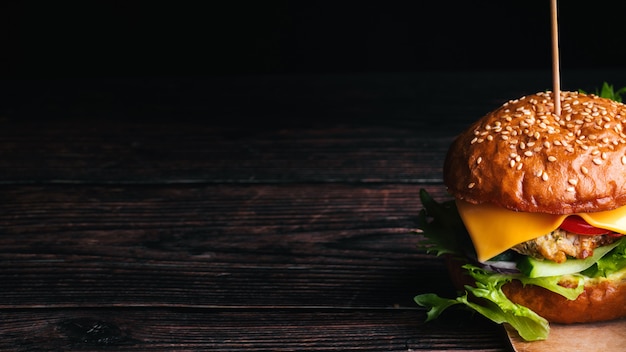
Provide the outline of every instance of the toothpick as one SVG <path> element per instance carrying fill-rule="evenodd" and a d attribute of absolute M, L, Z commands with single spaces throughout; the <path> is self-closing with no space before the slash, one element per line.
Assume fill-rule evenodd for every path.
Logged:
<path fill-rule="evenodd" d="M 557 0 L 551 0 L 551 11 L 552 33 L 552 56 L 553 86 L 553 90 L 555 106 L 555 114 L 560 117 L 561 111 L 560 83 L 559 60 L 558 28 L 557 17 Z"/>

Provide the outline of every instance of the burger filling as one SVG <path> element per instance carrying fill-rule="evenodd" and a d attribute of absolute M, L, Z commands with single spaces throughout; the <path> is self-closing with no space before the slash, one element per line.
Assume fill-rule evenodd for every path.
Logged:
<path fill-rule="evenodd" d="M 626 280 L 626 238 L 623 234 L 593 226 L 577 216 L 568 216 L 557 230 L 516 246 L 514 251 L 507 251 L 486 262 L 472 263 L 471 259 L 462 267 L 475 281 L 475 285 L 464 285 L 465 292 L 452 299 L 428 293 L 416 296 L 415 301 L 419 305 L 427 308 L 427 320 L 435 319 L 450 306 L 463 305 L 498 323 L 508 322 L 526 341 L 542 340 L 548 338 L 549 322 L 527 307 L 515 303 L 509 299 L 501 288 L 515 279 L 525 285 L 538 286 L 562 296 L 569 300 L 576 300 L 585 288 L 585 284 L 591 280 Z M 439 255 L 448 255 L 463 261 L 472 242 L 458 211 L 455 201 L 437 203 L 425 190 L 420 190 L 420 199 L 424 207 L 418 215 L 418 225 L 424 237 L 423 248 Z M 516 270 L 500 266 L 501 262 L 507 264 L 514 261 Z M 518 256 L 516 251 L 523 254 Z"/>
<path fill-rule="evenodd" d="M 560 228 L 550 233 L 532 240 L 526 241 L 511 248 L 521 254 L 529 256 L 538 259 L 545 259 L 553 261 L 557 263 L 563 263 L 569 258 L 584 259 L 592 255 L 595 248 L 613 243 L 619 239 L 619 237 L 608 235 L 581 235 L 566 231 Z"/>

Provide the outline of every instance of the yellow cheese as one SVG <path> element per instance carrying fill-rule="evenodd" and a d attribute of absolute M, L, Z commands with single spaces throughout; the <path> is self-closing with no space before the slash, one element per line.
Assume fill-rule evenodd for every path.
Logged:
<path fill-rule="evenodd" d="M 456 204 L 460 215 L 470 235 L 480 261 L 485 261 L 520 243 L 548 234 L 558 228 L 567 215 L 560 215 L 520 212 L 513 211 L 489 204 L 483 204 L 477 205 L 458 200 Z M 580 216 L 591 225 L 621 233 L 626 233 L 626 206 L 612 210 L 600 212 L 571 214 Z"/>

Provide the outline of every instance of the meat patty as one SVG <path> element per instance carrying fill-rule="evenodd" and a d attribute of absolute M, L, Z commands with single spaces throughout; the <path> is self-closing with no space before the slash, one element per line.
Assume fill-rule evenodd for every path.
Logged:
<path fill-rule="evenodd" d="M 558 229 L 548 234 L 529 241 L 524 242 L 513 247 L 512 249 L 519 253 L 541 259 L 547 259 L 559 263 L 564 262 L 568 257 L 580 259 L 586 258 L 592 255 L 595 248 L 615 242 L 619 238 L 614 236 L 600 235 L 591 236 L 587 235 L 580 235 L 567 232 L 561 229 Z"/>

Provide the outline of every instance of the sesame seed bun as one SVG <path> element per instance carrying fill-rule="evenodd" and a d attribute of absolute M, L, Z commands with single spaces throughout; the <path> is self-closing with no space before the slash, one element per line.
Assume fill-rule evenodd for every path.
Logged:
<path fill-rule="evenodd" d="M 626 105 L 607 99 L 575 92 L 561 92 L 561 116 L 554 115 L 553 93 L 541 92 L 508 102 L 476 122 L 453 142 L 448 152 L 444 166 L 444 182 L 453 196 L 474 204 L 491 203 L 515 211 L 564 214 L 610 210 L 626 204 L 626 110 Z"/>

